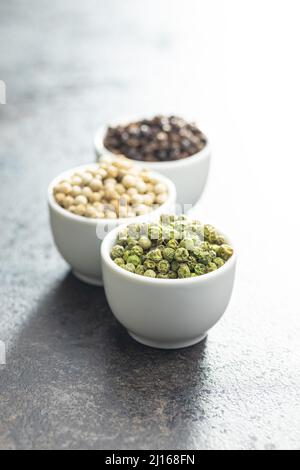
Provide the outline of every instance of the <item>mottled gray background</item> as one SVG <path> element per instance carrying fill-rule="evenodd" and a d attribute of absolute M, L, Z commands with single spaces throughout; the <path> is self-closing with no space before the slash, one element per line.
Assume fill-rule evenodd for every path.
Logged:
<path fill-rule="evenodd" d="M 7 344 L 7 366 L 0 366 L 0 448 L 5 449 L 150 449 L 296 449 L 300 447 L 299 232 L 299 74 L 295 59 L 300 36 L 294 2 L 262 2 L 218 1 L 102 0 L 0 1 L 0 78 L 7 84 L 7 106 L 0 105 L 0 339 Z M 54 248 L 49 229 L 45 193 L 48 182 L 58 173 L 72 166 L 93 160 L 92 136 L 97 127 L 109 119 L 130 114 L 151 114 L 155 112 L 173 112 L 197 118 L 213 143 L 214 159 L 207 189 L 197 211 L 199 217 L 219 225 L 233 236 L 239 249 L 238 276 L 232 301 L 226 315 L 204 343 L 182 351 L 152 350 L 135 343 L 112 317 L 101 289 L 90 287 L 75 280 Z"/>

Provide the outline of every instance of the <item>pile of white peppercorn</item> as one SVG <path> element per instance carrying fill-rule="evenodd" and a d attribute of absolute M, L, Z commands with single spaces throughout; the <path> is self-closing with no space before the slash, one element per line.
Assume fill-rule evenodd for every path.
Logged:
<path fill-rule="evenodd" d="M 120 156 L 116 160 L 104 159 L 96 166 L 88 167 L 75 173 L 54 187 L 54 198 L 59 205 L 73 214 L 89 218 L 104 219 L 131 218 L 147 214 L 166 202 L 168 197 L 168 190 L 166 185 L 157 179 L 152 177 L 148 170 L 137 167 L 132 161 Z"/>

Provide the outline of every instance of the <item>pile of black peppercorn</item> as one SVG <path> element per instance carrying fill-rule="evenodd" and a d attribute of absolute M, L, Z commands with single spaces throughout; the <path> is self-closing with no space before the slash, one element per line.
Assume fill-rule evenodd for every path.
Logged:
<path fill-rule="evenodd" d="M 173 161 L 183 159 L 191 156 L 202 150 L 205 146 L 207 141 L 205 136 L 195 124 L 186 122 L 184 119 L 176 116 L 157 116 L 152 119 L 146 119 L 131 123 L 124 126 L 109 127 L 104 140 L 104 144 L 107 149 L 116 154 L 122 154 L 131 159 L 140 161 L 153 162 Z"/>

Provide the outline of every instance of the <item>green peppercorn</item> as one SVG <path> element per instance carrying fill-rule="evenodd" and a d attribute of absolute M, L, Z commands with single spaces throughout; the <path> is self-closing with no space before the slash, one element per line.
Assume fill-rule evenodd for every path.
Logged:
<path fill-rule="evenodd" d="M 140 238 L 138 242 L 140 247 L 145 251 L 151 248 L 152 244 L 150 239 L 145 236 L 144 236 Z"/>
<path fill-rule="evenodd" d="M 171 265 L 171 267 L 172 271 L 177 273 L 180 266 L 180 263 L 176 261 L 173 261 Z"/>
<path fill-rule="evenodd" d="M 117 239 L 117 243 L 119 246 L 126 247 L 127 245 L 127 237 L 126 239 L 122 239 L 118 237 Z"/>
<path fill-rule="evenodd" d="M 175 253 L 175 260 L 179 262 L 184 262 L 188 260 L 189 256 L 189 251 L 185 248 L 178 248 Z"/>
<path fill-rule="evenodd" d="M 216 253 L 217 257 L 220 249 L 220 246 L 216 244 L 211 244 L 210 247 L 210 248 Z"/>
<path fill-rule="evenodd" d="M 132 224 L 118 233 L 116 245 L 111 249 L 111 257 L 117 265 L 130 272 L 149 277 L 163 279 L 171 279 L 195 277 L 214 271 L 223 266 L 233 253 L 233 249 L 225 242 L 225 238 L 211 225 L 204 225 L 197 221 L 189 220 L 185 217 L 177 216 L 167 216 L 161 218 L 161 223 L 145 224 Z"/>
<path fill-rule="evenodd" d="M 111 255 L 112 259 L 121 258 L 122 258 L 123 255 L 125 250 L 124 251 L 124 247 L 120 245 L 116 245 L 112 248 L 111 253 Z"/>
<path fill-rule="evenodd" d="M 135 239 L 131 237 L 129 237 L 127 241 L 127 247 L 128 249 L 132 249 L 134 246 L 138 245 L 138 241 Z"/>
<path fill-rule="evenodd" d="M 155 261 L 148 259 L 145 260 L 143 265 L 146 270 L 154 270 L 156 269 L 156 265 Z"/>
<path fill-rule="evenodd" d="M 202 241 L 201 245 L 200 246 L 201 250 L 204 251 L 208 251 L 210 250 L 212 245 L 208 242 L 206 241 Z"/>
<path fill-rule="evenodd" d="M 215 263 L 218 268 L 222 267 L 225 263 L 225 262 L 222 258 L 218 257 L 216 257 L 213 262 Z"/>
<path fill-rule="evenodd" d="M 175 250 L 173 248 L 167 247 L 162 251 L 163 258 L 170 262 L 172 262 L 175 256 Z"/>
<path fill-rule="evenodd" d="M 200 255 L 198 256 L 197 257 L 198 261 L 201 263 L 206 265 L 213 260 L 216 256 L 215 252 L 211 251 L 201 251 Z"/>
<path fill-rule="evenodd" d="M 124 267 L 126 263 L 125 262 L 123 258 L 115 258 L 114 261 L 118 266 L 123 267 Z"/>
<path fill-rule="evenodd" d="M 178 241 L 174 239 L 172 239 L 168 241 L 167 246 L 167 247 L 172 249 L 175 250 L 177 249 L 178 245 Z"/>
<path fill-rule="evenodd" d="M 156 277 L 159 279 L 169 279 L 169 278 L 168 274 L 159 272 Z"/>
<path fill-rule="evenodd" d="M 197 276 L 201 276 L 201 275 L 205 274 L 206 270 L 205 269 L 205 265 L 200 263 L 199 263 L 195 265 L 194 270 L 194 271 Z"/>
<path fill-rule="evenodd" d="M 134 255 L 141 257 L 143 255 L 144 251 L 142 247 L 138 245 L 134 246 L 131 250 L 131 253 Z"/>
<path fill-rule="evenodd" d="M 188 238 L 189 239 L 185 239 L 181 241 L 179 246 L 182 248 L 186 248 L 188 251 L 192 251 L 194 247 L 194 243 L 193 240 Z"/>
<path fill-rule="evenodd" d="M 171 271 L 169 271 L 168 276 L 169 279 L 177 279 L 178 277 L 178 276 L 177 272 Z"/>
<path fill-rule="evenodd" d="M 161 260 L 157 265 L 157 269 L 160 273 L 164 274 L 168 273 L 168 272 L 170 268 L 170 263 L 166 260 Z"/>
<path fill-rule="evenodd" d="M 217 265 L 213 262 L 209 262 L 207 266 L 206 267 L 206 271 L 207 273 L 212 272 L 218 269 Z"/>
<path fill-rule="evenodd" d="M 226 261 L 233 255 L 233 248 L 227 244 L 223 244 L 220 246 L 219 253 L 219 257 Z"/>
<path fill-rule="evenodd" d="M 191 255 L 192 256 L 189 256 L 187 263 L 191 271 L 193 271 L 196 264 L 197 264 L 197 260 L 195 256 Z"/>
<path fill-rule="evenodd" d="M 155 271 L 153 270 L 146 270 L 144 274 L 145 277 L 156 278 L 156 276 L 157 276 Z"/>
<path fill-rule="evenodd" d="M 139 275 L 142 275 L 143 276 L 145 272 L 145 268 L 141 265 L 140 265 L 136 267 L 135 273 Z"/>
<path fill-rule="evenodd" d="M 213 226 L 209 225 L 205 225 L 204 228 L 204 232 L 205 240 L 206 240 L 211 243 L 215 243 L 217 238 L 218 234 L 216 230 Z"/>
<path fill-rule="evenodd" d="M 201 247 L 195 247 L 193 250 L 193 254 L 198 260 L 202 254 L 203 250 L 202 251 Z"/>
<path fill-rule="evenodd" d="M 160 250 L 159 249 L 155 249 L 151 251 L 150 251 L 147 256 L 150 259 L 156 262 L 162 260 L 162 254 Z"/>
<path fill-rule="evenodd" d="M 181 278 L 187 278 L 191 277 L 191 273 L 188 265 L 186 264 L 182 264 L 179 269 L 178 272 L 178 277 Z"/>
<path fill-rule="evenodd" d="M 125 265 L 124 268 L 126 270 L 132 273 L 135 273 L 136 268 L 134 268 L 136 267 L 132 264 L 129 263 Z"/>
<path fill-rule="evenodd" d="M 127 260 L 127 264 L 132 264 L 136 267 L 140 265 L 141 263 L 141 258 L 139 256 L 135 255 L 130 255 Z"/>
<path fill-rule="evenodd" d="M 224 236 L 220 234 L 218 234 L 216 238 L 215 243 L 218 245 L 226 244 L 226 240 Z"/>
<path fill-rule="evenodd" d="M 123 256 L 124 261 L 127 262 L 128 258 L 131 254 L 131 250 L 127 249 L 125 249 Z"/>

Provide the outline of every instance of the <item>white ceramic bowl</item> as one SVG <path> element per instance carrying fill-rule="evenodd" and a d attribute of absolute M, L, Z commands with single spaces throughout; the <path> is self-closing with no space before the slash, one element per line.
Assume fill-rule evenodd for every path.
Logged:
<path fill-rule="evenodd" d="M 176 187 L 177 193 L 177 201 L 182 207 L 186 206 L 184 213 L 189 208 L 193 206 L 197 203 L 201 196 L 205 187 L 209 171 L 211 156 L 211 149 L 208 141 L 203 150 L 192 156 L 181 160 L 166 162 L 143 162 L 135 161 L 136 164 L 146 166 L 152 170 L 164 175 L 172 180 Z M 98 159 L 107 154 L 116 158 L 116 155 L 106 149 L 103 142 L 107 128 L 101 127 L 96 133 L 94 139 L 94 145 L 96 153 Z M 109 124 L 113 126 L 121 122 Z M 133 122 L 133 120 L 126 120 L 126 122 Z"/>
<path fill-rule="evenodd" d="M 152 173 L 151 175 L 166 184 L 169 193 L 167 201 L 161 206 L 149 214 L 129 219 L 119 219 L 115 220 L 103 219 L 91 219 L 75 215 L 66 210 L 58 205 L 54 198 L 53 191 L 54 187 L 61 181 L 68 178 L 77 171 L 83 170 L 88 167 L 92 168 L 97 166 L 95 163 L 74 168 L 61 174 L 52 181 L 48 189 L 48 203 L 50 214 L 50 219 L 53 236 L 57 248 L 61 255 L 72 268 L 75 275 L 81 280 L 93 285 L 102 285 L 100 247 L 103 239 L 110 230 L 125 223 L 133 222 L 140 222 L 155 219 L 160 215 L 164 213 L 170 213 L 174 208 L 176 201 L 176 190 L 173 183 L 168 179 L 156 173 Z"/>
<path fill-rule="evenodd" d="M 110 308 L 115 316 L 133 338 L 139 342 L 156 348 L 173 349 L 187 347 L 202 341 L 206 336 L 208 332 L 220 319 L 224 313 L 230 300 L 233 288 L 236 266 L 236 257 L 235 253 L 222 267 L 211 273 L 195 278 L 168 280 L 147 278 L 128 272 L 116 265 L 109 255 L 116 241 L 119 227 L 106 236 L 101 248 L 104 287 Z"/>

